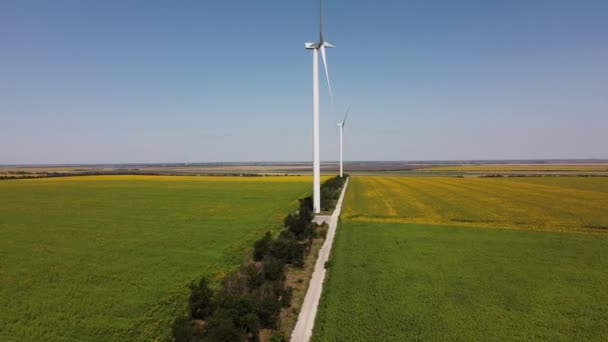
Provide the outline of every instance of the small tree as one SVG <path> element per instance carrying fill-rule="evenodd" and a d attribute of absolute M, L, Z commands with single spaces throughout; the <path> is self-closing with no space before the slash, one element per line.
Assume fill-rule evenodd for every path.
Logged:
<path fill-rule="evenodd" d="M 286 263 L 294 265 L 299 267 L 303 264 L 304 248 L 297 240 L 293 239 L 288 239 L 279 237 L 273 241 L 270 247 L 270 254 L 277 259 L 282 260 Z"/>
<path fill-rule="evenodd" d="M 279 280 L 283 277 L 283 272 L 284 262 L 276 258 L 271 256 L 267 256 L 263 262 L 263 274 L 264 278 L 271 281 Z"/>
<path fill-rule="evenodd" d="M 279 302 L 276 297 L 272 296 L 262 296 L 256 304 L 256 310 L 261 323 L 263 327 L 273 329 L 276 327 L 276 323 L 280 314 L 281 306 Z"/>
<path fill-rule="evenodd" d="M 206 328 L 206 333 L 203 341 L 215 342 L 234 341 L 243 341 L 246 339 L 243 331 L 237 327 L 234 321 L 233 313 L 229 310 L 222 308 L 220 308 L 213 313 L 209 318 Z"/>
<path fill-rule="evenodd" d="M 203 277 L 199 282 L 198 286 L 191 286 L 191 293 L 189 303 L 189 309 L 191 317 L 195 319 L 204 319 L 211 314 L 212 310 L 211 304 L 211 300 L 213 296 L 213 291 L 209 287 L 209 282 L 207 278 Z"/>
<path fill-rule="evenodd" d="M 291 306 L 291 302 L 293 294 L 293 288 L 290 286 L 283 289 L 282 288 L 281 295 L 281 303 L 282 307 L 287 308 Z"/>
<path fill-rule="evenodd" d="M 194 322 L 188 317 L 179 317 L 173 322 L 172 327 L 172 331 L 175 342 L 187 342 L 200 341 L 202 335 L 196 327 Z"/>
<path fill-rule="evenodd" d="M 272 241 L 272 237 L 270 233 L 271 232 L 266 232 L 265 236 L 258 240 L 254 243 L 254 249 L 253 256 L 255 261 L 261 260 L 268 252 L 270 244 Z"/>
<path fill-rule="evenodd" d="M 264 280 L 264 276 L 263 267 L 258 266 L 256 263 L 250 263 L 244 267 L 242 271 L 246 276 L 248 280 L 247 283 L 250 290 L 252 290 L 258 287 L 263 284 Z"/>

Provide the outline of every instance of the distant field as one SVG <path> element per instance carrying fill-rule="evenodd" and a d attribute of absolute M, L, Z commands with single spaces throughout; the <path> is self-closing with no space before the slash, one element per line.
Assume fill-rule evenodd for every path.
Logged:
<path fill-rule="evenodd" d="M 574 230 L 608 232 L 608 177 L 579 177 L 505 178 L 387 177 L 354 177 L 349 187 L 349 201 L 343 212 L 343 217 L 357 221 L 369 221 L 466 226 L 475 226 L 570 231 Z"/>
<path fill-rule="evenodd" d="M 74 171 L 87 169 L 89 168 L 67 167 L 12 167 L 8 168 L 4 167 L 0 169 L 0 173 L 15 172 L 30 172 L 34 173 L 41 172 L 57 172 Z"/>
<path fill-rule="evenodd" d="M 563 233 L 428 226 L 406 224 L 346 221 L 338 229 L 314 333 L 313 341 L 562 341 L 607 341 L 608 334 L 608 235 Z"/>
<path fill-rule="evenodd" d="M 314 332 L 314 341 L 530 341 L 606 341 L 608 336 L 608 216 L 608 178 L 441 178 L 379 177 L 352 177 L 346 196 L 341 224 L 337 232 Z"/>
<path fill-rule="evenodd" d="M 526 183 L 543 186 L 557 187 L 567 189 L 571 189 L 588 191 L 608 193 L 608 178 L 598 178 L 592 179 L 585 177 L 515 177 L 511 178 L 506 178 L 505 181 Z"/>
<path fill-rule="evenodd" d="M 311 179 L 304 177 L 172 177 L 141 176 L 93 176 L 0 181 L 0 315 L 0 341 L 49 340 L 97 341 L 118 340 L 149 340 L 169 337 L 171 321 L 184 307 L 188 293 L 187 284 L 205 274 L 226 271 L 238 264 L 253 240 L 267 230 L 279 228 L 285 214 L 296 207 L 298 197 L 308 193 Z"/>
<path fill-rule="evenodd" d="M 442 171 L 608 171 L 608 164 L 527 164 L 485 164 L 483 165 L 460 165 L 438 166 L 421 169 L 419 170 Z"/>

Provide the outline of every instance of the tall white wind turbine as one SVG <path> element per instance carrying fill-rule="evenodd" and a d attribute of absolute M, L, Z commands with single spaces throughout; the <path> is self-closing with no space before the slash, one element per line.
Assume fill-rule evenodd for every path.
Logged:
<path fill-rule="evenodd" d="M 346 111 L 346 112 L 345 116 L 343 120 L 336 125 L 338 125 L 339 133 L 339 174 L 342 179 L 343 175 L 343 129 L 344 131 L 345 124 L 350 108 Z"/>
<path fill-rule="evenodd" d="M 310 42 L 305 43 L 305 48 L 313 51 L 313 82 L 312 103 L 313 125 L 313 205 L 314 213 L 320 213 L 321 209 L 320 188 L 320 157 L 319 134 L 319 85 L 318 62 L 318 52 L 320 51 L 327 81 L 329 94 L 332 105 L 333 105 L 333 98 L 329 76 L 326 57 L 325 48 L 331 48 L 335 46 L 325 41 L 323 35 L 323 16 L 322 11 L 323 5 L 322 0 L 320 0 L 320 34 L 318 43 Z"/>

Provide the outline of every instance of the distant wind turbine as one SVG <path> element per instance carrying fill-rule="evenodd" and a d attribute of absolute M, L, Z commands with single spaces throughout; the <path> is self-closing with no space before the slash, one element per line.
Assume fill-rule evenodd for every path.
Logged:
<path fill-rule="evenodd" d="M 310 42 L 305 43 L 305 48 L 313 50 L 313 84 L 312 103 L 313 125 L 313 208 L 315 213 L 320 213 L 321 209 L 320 188 L 320 163 L 319 128 L 319 95 L 318 52 L 320 50 L 328 86 L 330 99 L 333 107 L 333 98 L 329 76 L 325 48 L 331 48 L 335 46 L 324 40 L 323 31 L 323 2 L 320 0 L 320 34 L 318 43 Z"/>
<path fill-rule="evenodd" d="M 336 125 L 338 125 L 339 133 L 339 140 L 340 138 L 339 145 L 339 156 L 340 160 L 339 161 L 339 174 L 342 179 L 343 175 L 343 132 L 345 125 L 346 120 L 349 113 L 350 107 L 346 112 L 345 116 L 343 120 Z"/>

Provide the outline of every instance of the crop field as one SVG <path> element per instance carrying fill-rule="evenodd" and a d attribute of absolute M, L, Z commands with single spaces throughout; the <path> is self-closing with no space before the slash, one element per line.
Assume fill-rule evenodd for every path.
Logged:
<path fill-rule="evenodd" d="M 297 198 L 308 193 L 311 180 L 307 177 L 190 177 L 128 176 L 93 176 L 0 181 L 0 334 L 1 341 L 45 340 L 71 340 L 78 341 L 166 339 L 170 334 L 171 321 L 184 309 L 189 292 L 186 284 L 207 274 L 220 274 L 239 264 L 252 242 L 266 231 L 280 228 L 283 216 L 297 206 Z"/>
<path fill-rule="evenodd" d="M 584 177 L 515 177 L 513 178 L 505 178 L 505 181 L 519 182 L 539 185 L 544 186 L 561 187 L 561 188 L 599 192 L 608 193 L 608 177 L 604 178 L 598 178 L 592 179 Z"/>
<path fill-rule="evenodd" d="M 484 341 L 541 340 L 564 341 L 605 341 L 608 335 L 608 232 L 606 228 L 607 178 L 466 178 L 352 177 L 347 193 L 342 219 L 333 248 L 313 336 L 313 341 L 398 341 L 417 340 Z"/>
<path fill-rule="evenodd" d="M 314 341 L 528 341 L 605 341 L 608 334 L 608 234 L 585 234 L 429 226 L 407 224 L 345 221 L 338 230 L 315 326 Z"/>
<path fill-rule="evenodd" d="M 608 177 L 475 178 L 407 177 L 359 177 L 353 179 L 349 187 L 348 205 L 344 208 L 343 217 L 355 221 L 366 221 L 488 227 L 570 231 L 608 231 Z"/>
<path fill-rule="evenodd" d="M 608 164 L 485 164 L 481 165 L 454 165 L 438 166 L 422 169 L 420 170 L 441 171 L 608 171 Z"/>

